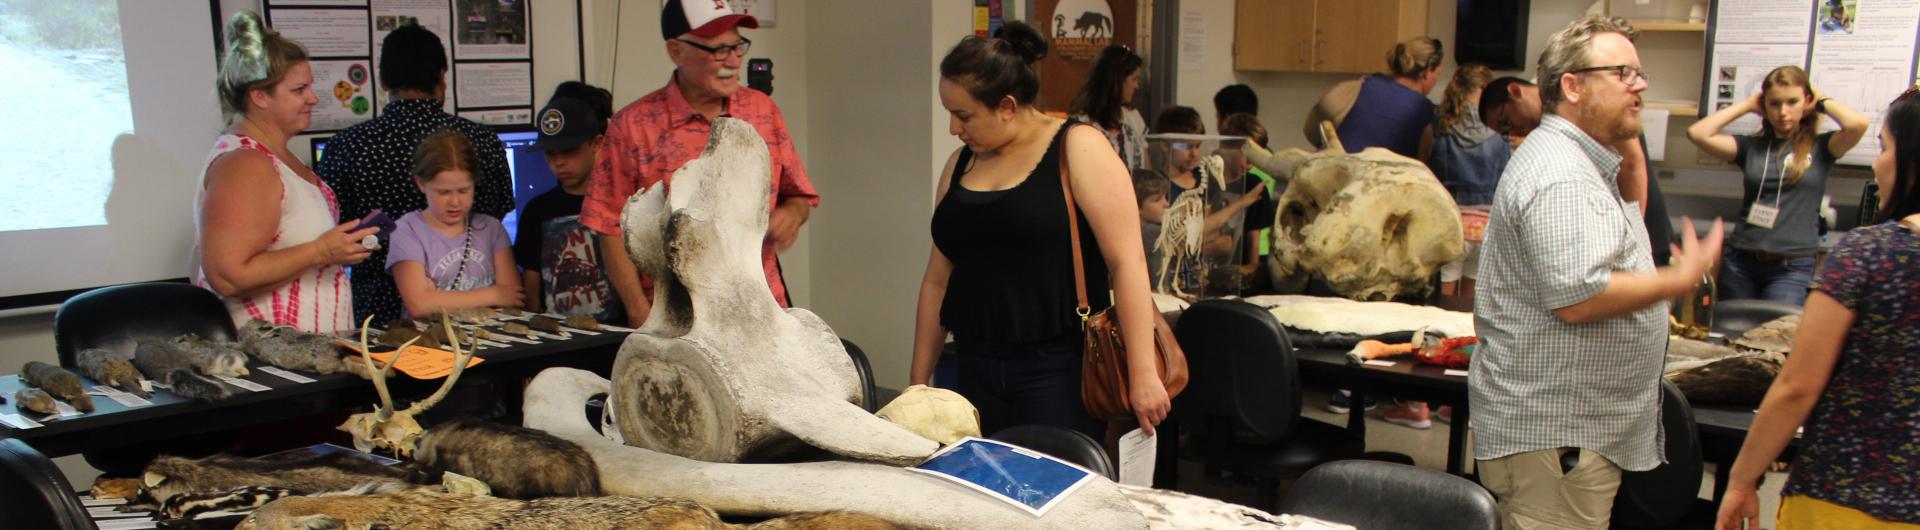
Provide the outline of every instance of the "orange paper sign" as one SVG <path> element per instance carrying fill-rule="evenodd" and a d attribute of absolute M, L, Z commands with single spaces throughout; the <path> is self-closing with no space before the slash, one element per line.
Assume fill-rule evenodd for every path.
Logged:
<path fill-rule="evenodd" d="M 371 359 L 383 364 L 397 354 L 399 359 L 394 368 L 416 379 L 429 380 L 450 376 L 456 355 L 449 351 L 413 345 L 403 350 L 383 353 L 378 352 L 370 354 Z M 467 364 L 468 369 L 481 363 L 483 359 L 473 356 Z"/>

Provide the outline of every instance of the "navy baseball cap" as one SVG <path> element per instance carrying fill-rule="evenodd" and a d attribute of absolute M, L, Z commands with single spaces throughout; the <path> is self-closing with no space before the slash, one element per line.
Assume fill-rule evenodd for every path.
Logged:
<path fill-rule="evenodd" d="M 539 131 L 538 139 L 528 148 L 541 153 L 551 149 L 572 149 L 603 133 L 602 119 L 586 102 L 570 97 L 555 98 L 536 115 L 535 124 Z"/>

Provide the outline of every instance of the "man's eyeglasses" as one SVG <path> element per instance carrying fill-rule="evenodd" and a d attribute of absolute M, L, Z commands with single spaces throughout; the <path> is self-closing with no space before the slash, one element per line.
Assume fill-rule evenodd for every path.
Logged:
<path fill-rule="evenodd" d="M 1634 85 L 1639 82 L 1651 83 L 1651 76 L 1638 67 L 1630 65 L 1613 65 L 1609 66 L 1599 66 L 1589 67 L 1572 70 L 1571 73 L 1579 73 L 1609 71 L 1614 72 L 1622 82 L 1630 86 Z"/>
<path fill-rule="evenodd" d="M 740 42 L 731 45 L 715 46 L 708 46 L 685 38 L 675 39 L 681 42 L 709 53 L 713 59 L 720 60 L 726 59 L 730 55 L 744 57 L 748 52 L 752 43 L 749 39 L 743 37 Z"/>

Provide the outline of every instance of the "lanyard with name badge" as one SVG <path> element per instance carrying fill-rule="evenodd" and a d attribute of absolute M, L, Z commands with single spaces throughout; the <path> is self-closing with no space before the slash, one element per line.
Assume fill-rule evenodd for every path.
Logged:
<path fill-rule="evenodd" d="M 1762 182 L 1745 221 L 1749 224 L 1764 229 L 1772 229 L 1775 225 L 1780 211 L 1779 207 L 1784 190 L 1784 173 L 1788 164 L 1783 160 L 1782 167 L 1777 176 L 1776 196 L 1773 205 L 1769 206 L 1760 203 L 1765 189 L 1765 174 L 1769 168 L 1773 155 L 1772 146 L 1769 146 L 1761 174 Z"/>

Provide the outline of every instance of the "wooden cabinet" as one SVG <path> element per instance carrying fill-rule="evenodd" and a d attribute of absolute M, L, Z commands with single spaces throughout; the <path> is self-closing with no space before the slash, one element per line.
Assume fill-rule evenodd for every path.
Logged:
<path fill-rule="evenodd" d="M 1387 70 L 1386 56 L 1399 41 L 1427 34 L 1428 0 L 1236 0 L 1234 63 L 1236 70 L 1350 73 L 1373 73 Z"/>

